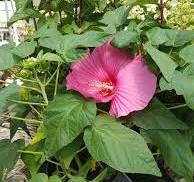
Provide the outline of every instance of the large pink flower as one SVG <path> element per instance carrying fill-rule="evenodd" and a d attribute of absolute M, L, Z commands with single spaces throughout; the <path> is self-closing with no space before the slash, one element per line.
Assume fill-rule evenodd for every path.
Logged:
<path fill-rule="evenodd" d="M 130 58 L 127 53 L 115 48 L 111 46 L 110 42 L 108 42 L 99 47 L 95 48 L 92 54 L 88 53 L 86 57 L 72 65 L 71 71 L 67 77 L 67 89 L 75 90 L 79 92 L 84 96 L 88 98 L 93 98 L 96 102 L 100 103 L 111 102 L 110 114 L 117 117 L 124 116 L 128 115 L 131 112 L 141 110 L 146 107 L 153 96 L 156 89 L 156 85 L 157 79 L 155 75 L 151 72 L 145 64 L 142 56 L 138 56 L 134 58 Z"/>

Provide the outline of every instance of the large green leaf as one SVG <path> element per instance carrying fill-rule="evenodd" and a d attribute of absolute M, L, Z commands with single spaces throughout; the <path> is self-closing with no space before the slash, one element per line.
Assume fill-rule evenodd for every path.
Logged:
<path fill-rule="evenodd" d="M 24 58 L 34 53 L 36 46 L 36 42 L 34 41 L 29 42 L 25 41 L 27 42 L 23 42 L 13 49 L 12 52 L 13 53 L 22 58 Z"/>
<path fill-rule="evenodd" d="M 124 24 L 127 19 L 129 11 L 129 9 L 123 6 L 120 7 L 112 11 L 110 11 L 106 12 L 104 16 L 103 15 L 103 19 L 99 22 L 109 25 L 113 25 L 117 27 L 123 24 Z"/>
<path fill-rule="evenodd" d="M 107 164 L 113 168 L 122 172 L 135 173 L 152 174 L 157 176 L 161 175 L 156 163 L 143 138 L 139 134 L 132 130 L 124 126 L 119 123 L 114 119 L 107 115 L 99 115 L 96 119 L 92 126 L 87 128 L 84 133 L 84 140 L 86 145 L 89 152 L 97 161 L 101 161 Z"/>
<path fill-rule="evenodd" d="M 67 93 L 63 95 L 58 95 L 53 101 L 49 102 L 48 108 L 47 109 L 44 115 L 45 125 L 47 137 L 46 138 L 45 148 L 45 152 L 48 156 L 52 155 L 63 147 L 67 145 L 73 141 L 83 130 L 86 126 L 91 125 L 96 115 L 96 105 L 95 103 L 75 94 Z"/>
<path fill-rule="evenodd" d="M 183 45 L 194 40 L 194 31 L 188 30 L 180 30 L 164 29 L 157 27 L 156 27 L 152 29 L 148 31 L 147 32 L 147 36 L 152 45 L 158 45 L 163 44 L 167 46 L 169 46 L 178 47 Z"/>
<path fill-rule="evenodd" d="M 183 59 L 188 63 L 194 63 L 194 45 L 190 45 L 184 48 L 180 51 L 179 56 Z"/>
<path fill-rule="evenodd" d="M 5 106 L 7 102 L 7 99 L 14 95 L 19 93 L 19 86 L 15 85 L 16 84 L 12 84 L 0 90 L 0 113 L 4 111 Z"/>
<path fill-rule="evenodd" d="M 0 46 L 0 70 L 4 70 L 10 68 L 19 62 L 19 61 L 18 57 L 13 55 L 11 52 L 14 46 L 12 45 L 7 44 L 9 45 Z"/>
<path fill-rule="evenodd" d="M 188 126 L 178 119 L 177 119 L 175 115 L 164 106 L 159 100 L 155 99 L 154 100 L 151 104 L 146 110 L 138 112 L 132 115 L 133 122 L 138 126 L 145 129 L 183 129 L 188 129 Z"/>
<path fill-rule="evenodd" d="M 17 161 L 19 154 L 17 151 L 21 149 L 23 147 L 24 143 L 22 140 L 18 140 L 12 143 L 11 144 L 10 140 L 4 139 L 5 140 L 0 140 L 0 181 L 2 180 L 3 174 L 3 170 L 4 172 L 5 168 L 7 173 L 12 170 L 14 166 Z"/>
<path fill-rule="evenodd" d="M 119 48 L 121 48 L 129 46 L 130 43 L 133 43 L 138 42 L 138 34 L 136 32 L 128 31 L 121 31 L 117 33 L 116 34 L 113 40 L 112 39 L 112 44 L 115 46 Z"/>
<path fill-rule="evenodd" d="M 59 177 L 55 175 L 56 176 L 52 176 L 50 177 L 48 182 L 62 182 L 60 178 L 61 177 Z"/>
<path fill-rule="evenodd" d="M 155 48 L 149 43 L 146 43 L 144 46 L 144 47 L 148 53 L 152 58 L 160 69 L 160 70 L 168 82 L 169 81 L 170 81 L 177 66 L 177 65 L 166 53 L 162 52 Z"/>
<path fill-rule="evenodd" d="M 185 177 L 185 179 L 189 182 L 193 182 L 194 161 L 194 157 L 189 145 L 190 145 L 188 141 L 186 141 L 182 134 L 175 130 L 149 130 L 142 132 L 148 137 L 151 139 L 152 143 L 156 145 L 159 149 L 164 158 L 165 161 L 168 166 L 179 175 Z"/>

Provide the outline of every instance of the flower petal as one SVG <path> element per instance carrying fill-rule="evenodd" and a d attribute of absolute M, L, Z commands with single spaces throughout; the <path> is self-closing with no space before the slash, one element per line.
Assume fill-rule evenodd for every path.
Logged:
<path fill-rule="evenodd" d="M 125 116 L 134 111 L 136 111 L 144 109 L 152 98 L 155 92 L 156 88 L 157 79 L 155 75 L 151 72 L 145 64 L 142 57 L 138 55 L 135 59 L 124 68 L 120 71 L 117 77 L 117 84 L 115 92 L 115 97 L 113 98 L 111 103 L 110 114 L 117 117 L 124 116 Z"/>

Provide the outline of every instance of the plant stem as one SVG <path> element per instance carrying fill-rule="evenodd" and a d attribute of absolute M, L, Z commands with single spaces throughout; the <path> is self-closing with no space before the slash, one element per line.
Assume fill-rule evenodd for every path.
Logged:
<path fill-rule="evenodd" d="M 164 23 L 164 4 L 163 0 L 160 0 L 160 20 L 162 26 Z"/>
<path fill-rule="evenodd" d="M 42 115 L 40 113 L 33 105 L 29 104 L 29 106 L 33 109 L 31 110 L 35 111 L 36 114 L 41 118 L 42 118 Z"/>
<path fill-rule="evenodd" d="M 43 124 L 43 121 L 41 121 L 33 119 L 21 118 L 13 116 L 4 115 L 0 115 L 1 118 L 7 118 L 14 119 L 20 121 L 24 121 L 25 122 L 39 124 Z"/>
<path fill-rule="evenodd" d="M 167 108 L 170 110 L 178 109 L 183 107 L 187 107 L 187 104 L 181 104 L 183 105 L 179 105 Z"/>
<path fill-rule="evenodd" d="M 105 114 L 109 114 L 109 113 L 103 110 L 99 109 L 96 110 L 98 111 Z"/>
<path fill-rule="evenodd" d="M 33 105 L 42 106 L 46 106 L 49 104 L 43 103 L 38 103 L 28 102 L 16 100 L 8 99 L 6 100 L 20 104 Z"/>
<path fill-rule="evenodd" d="M 61 166 L 61 164 L 57 162 L 47 159 L 45 160 L 47 161 L 58 166 Z"/>
<path fill-rule="evenodd" d="M 39 152 L 29 151 L 19 150 L 16 152 L 22 153 L 31 154 L 38 155 L 42 155 L 43 153 L 44 152 Z"/>
<path fill-rule="evenodd" d="M 59 62 L 58 65 L 56 76 L 55 86 L 54 95 L 55 97 L 57 93 L 58 82 L 59 78 L 60 67 L 61 65 Z"/>

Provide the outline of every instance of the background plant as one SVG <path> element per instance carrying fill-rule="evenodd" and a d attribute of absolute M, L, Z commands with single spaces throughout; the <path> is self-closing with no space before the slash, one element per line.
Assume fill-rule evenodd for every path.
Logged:
<path fill-rule="evenodd" d="M 193 172 L 194 166 L 193 149 L 194 69 L 193 61 L 194 53 L 194 47 L 192 43 L 194 36 L 192 17 L 180 20 L 181 14 L 176 13 L 173 8 L 168 20 L 164 15 L 165 9 L 169 8 L 169 2 L 149 0 L 145 1 L 127 0 L 123 1 L 81 0 L 54 0 L 46 1 L 16 0 L 17 11 L 9 21 L 10 26 L 19 20 L 29 20 L 33 21 L 35 32 L 17 46 L 12 43 L 0 47 L 0 68 L 4 73 L 1 80 L 0 103 L 1 119 L 10 121 L 10 139 L 0 140 L 0 179 L 5 179 L 7 175 L 13 168 L 18 158 L 21 158 L 30 174 L 31 182 L 43 181 L 56 182 L 64 181 L 75 182 L 86 182 L 111 181 L 118 171 L 126 176 L 135 173 L 157 176 L 167 181 L 182 177 L 189 182 L 193 182 Z M 110 39 L 112 37 L 112 44 L 119 49 L 126 48 L 133 55 L 138 52 L 144 55 L 146 62 L 158 77 L 158 88 L 154 98 L 148 107 L 143 111 L 133 113 L 117 120 L 109 116 L 106 105 L 100 105 L 85 99 L 77 93 L 66 91 L 65 86 L 65 78 L 68 73 L 71 64 L 85 55 L 89 48 L 93 49 Z M 14 136 L 18 129 L 24 130 L 31 139 L 26 145 L 23 140 L 15 140 Z M 181 1 L 182 5 L 191 7 L 184 9 L 185 16 L 193 11 L 189 1 Z M 155 10 L 148 11 L 148 4 L 155 4 Z"/>

